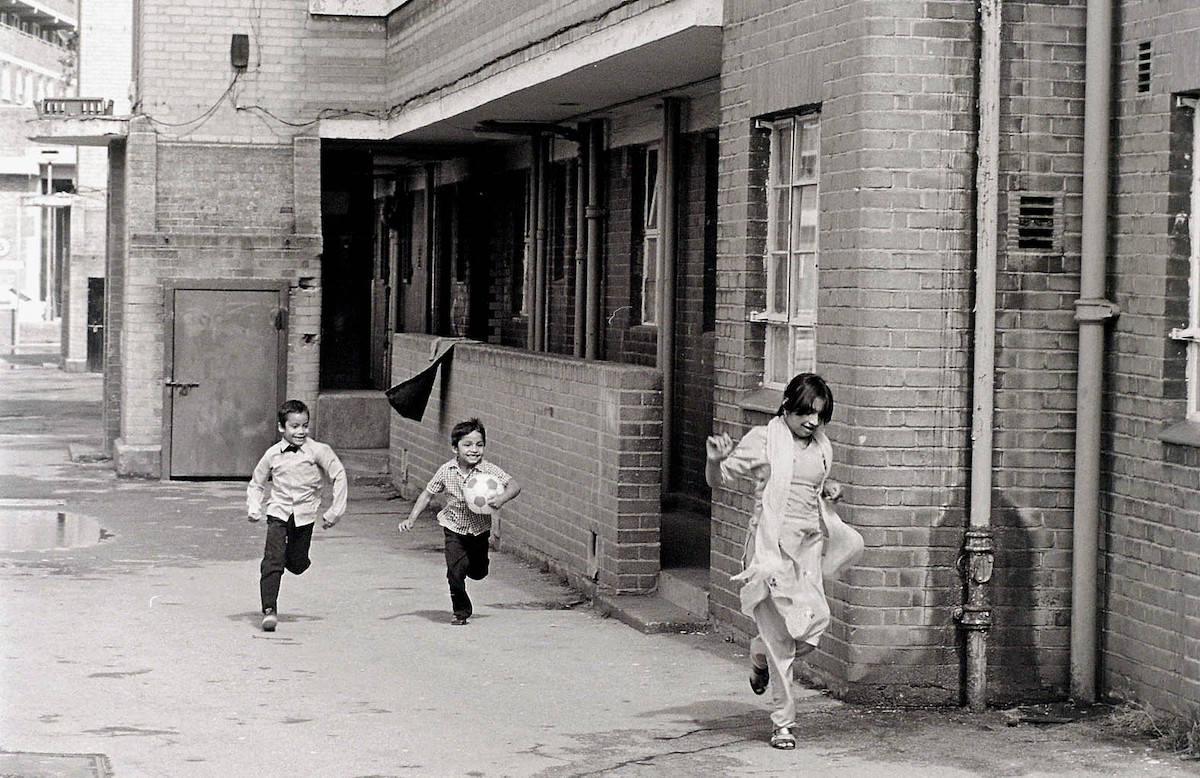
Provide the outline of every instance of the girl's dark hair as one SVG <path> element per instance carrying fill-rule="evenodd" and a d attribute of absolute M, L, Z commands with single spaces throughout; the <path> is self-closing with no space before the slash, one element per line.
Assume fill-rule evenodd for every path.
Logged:
<path fill-rule="evenodd" d="M 286 424 L 287 418 L 290 414 L 309 414 L 309 410 L 305 403 L 296 399 L 290 399 L 282 403 L 277 412 L 278 425 L 282 427 Z"/>
<path fill-rule="evenodd" d="M 458 443 L 462 438 L 471 433 L 477 431 L 480 433 L 483 443 L 486 444 L 486 431 L 481 421 L 477 418 L 470 418 L 456 424 L 451 431 L 450 440 L 452 447 L 456 447 Z"/>
<path fill-rule="evenodd" d="M 825 402 L 818 416 L 822 424 L 828 424 L 832 418 L 834 403 L 832 392 L 824 380 L 818 374 L 806 372 L 796 375 L 785 388 L 782 402 L 776 414 L 780 416 L 787 412 L 803 415 L 813 414 L 815 401 L 820 399 Z"/>

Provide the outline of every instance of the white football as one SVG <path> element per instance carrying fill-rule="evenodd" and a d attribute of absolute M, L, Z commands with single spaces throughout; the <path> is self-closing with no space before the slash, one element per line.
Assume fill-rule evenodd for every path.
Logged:
<path fill-rule="evenodd" d="M 489 515 L 494 513 L 494 509 L 488 503 L 489 499 L 502 493 L 503 487 L 495 476 L 481 473 L 474 473 L 466 479 L 463 488 L 463 495 L 468 508 L 475 513 Z"/>

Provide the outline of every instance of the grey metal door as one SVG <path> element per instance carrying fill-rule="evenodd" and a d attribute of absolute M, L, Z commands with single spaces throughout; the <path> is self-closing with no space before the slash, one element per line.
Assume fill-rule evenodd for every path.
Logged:
<path fill-rule="evenodd" d="M 275 413 L 285 391 L 286 363 L 287 282 L 215 282 L 204 284 L 179 282 L 167 291 L 167 341 L 164 389 L 164 420 L 168 423 L 164 443 L 165 474 L 169 477 L 247 477 L 264 450 L 277 438 Z"/>

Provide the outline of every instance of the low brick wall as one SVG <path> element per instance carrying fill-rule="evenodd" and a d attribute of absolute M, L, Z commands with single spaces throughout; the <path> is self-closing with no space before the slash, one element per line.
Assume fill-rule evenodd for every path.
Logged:
<path fill-rule="evenodd" d="M 476 415 L 487 428 L 487 456 L 520 482 L 524 491 L 494 520 L 494 534 L 501 548 L 547 564 L 577 587 L 621 593 L 648 592 L 656 585 L 659 570 L 661 450 L 661 375 L 655 369 L 551 355 L 469 341 L 457 342 L 451 366 L 437 382 L 421 423 L 392 412 L 390 426 L 390 470 L 394 484 L 413 498 L 441 464 L 452 456 L 448 435 L 456 422 Z M 393 378 L 398 382 L 429 366 L 434 336 L 398 334 L 393 339 Z"/>

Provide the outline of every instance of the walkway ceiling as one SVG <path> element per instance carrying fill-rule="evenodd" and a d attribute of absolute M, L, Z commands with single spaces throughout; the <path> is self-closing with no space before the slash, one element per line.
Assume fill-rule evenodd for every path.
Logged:
<path fill-rule="evenodd" d="M 457 147 L 512 138 L 512 126 L 503 132 L 485 131 L 481 124 L 562 124 L 569 127 L 586 118 L 602 117 L 606 110 L 634 101 L 677 94 L 685 95 L 690 87 L 718 77 L 720 70 L 722 32 L 720 26 L 690 26 L 654 41 L 538 78 L 538 60 L 527 62 L 455 91 L 444 90 L 437 98 L 398 110 L 394 118 L 384 121 L 353 119 L 331 119 L 321 122 L 321 137 L 329 140 L 390 141 L 417 156 L 443 154 Z M 527 72 L 514 74 L 521 67 Z"/>

